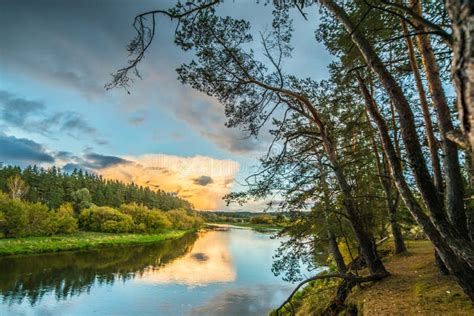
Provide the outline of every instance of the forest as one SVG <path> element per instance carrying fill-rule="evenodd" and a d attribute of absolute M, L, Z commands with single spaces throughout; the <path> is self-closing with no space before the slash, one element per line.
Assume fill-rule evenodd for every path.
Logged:
<path fill-rule="evenodd" d="M 33 236 L 49 236 L 59 234 L 71 234 L 80 231 L 111 233 L 121 233 L 156 234 L 163 233 L 169 230 L 192 230 L 201 226 L 203 221 L 188 202 L 163 191 L 153 191 L 147 188 L 115 181 L 106 180 L 94 174 L 76 170 L 69 174 L 61 172 L 59 168 L 53 167 L 45 169 L 34 166 L 23 169 L 18 167 L 6 166 L 0 169 L 0 237 L 15 238 Z"/>
<path fill-rule="evenodd" d="M 54 167 L 45 169 L 35 166 L 30 166 L 23 169 L 13 166 L 3 166 L 0 170 L 0 190 L 4 192 L 12 191 L 8 184 L 8 178 L 18 175 L 25 183 L 27 188 L 20 198 L 30 202 L 41 202 L 54 209 L 67 202 L 74 203 L 75 199 L 74 196 L 78 190 L 85 189 L 89 192 L 91 203 L 100 206 L 118 207 L 125 203 L 135 203 L 142 204 L 150 208 L 158 208 L 165 211 L 182 208 L 193 208 L 188 202 L 170 193 L 159 190 L 155 191 L 147 187 L 140 186 L 133 184 L 127 184 L 114 180 L 107 180 L 96 174 L 83 171 L 80 169 L 75 169 L 70 173 L 62 172 L 60 168 Z"/>
<path fill-rule="evenodd" d="M 255 35 L 248 21 L 218 14 L 222 0 L 178 2 L 173 8 L 145 12 L 135 17 L 134 24 L 136 35 L 127 46 L 130 62 L 114 74 L 108 88 L 122 87 L 133 92 L 133 80 L 140 75 L 140 63 L 147 55 L 157 34 L 157 18 L 170 19 L 176 23 L 175 43 L 194 58 L 176 68 L 179 81 L 219 101 L 227 118 L 226 127 L 244 130 L 253 138 L 269 132 L 273 140 L 267 145 L 268 153 L 260 158 L 260 169 L 246 182 L 246 189 L 226 196 L 227 202 L 244 204 L 251 200 L 268 200 L 272 208 L 289 213 L 289 224 L 280 234 L 289 238 L 280 249 L 276 266 L 291 279 L 301 279 L 294 263 L 301 260 L 311 265 L 318 248 L 322 243 L 330 252 L 335 265 L 333 271 L 304 280 L 299 286 L 322 279 L 333 279 L 339 282 L 333 300 L 321 314 L 336 314 L 344 308 L 344 300 L 352 288 L 359 284 L 378 281 L 391 277 L 377 248 L 378 239 L 389 236 L 395 254 L 407 252 L 406 237 L 410 228 L 417 227 L 433 245 L 440 273 L 449 274 L 474 302 L 474 247 L 473 180 L 474 47 L 472 38 L 474 13 L 472 1 L 458 0 L 439 1 L 331 0 L 256 1 L 255 5 L 269 5 L 272 9 L 273 21 L 269 31 Z M 319 11 L 317 25 L 308 22 L 307 27 L 314 29 L 315 37 L 306 39 L 322 43 L 334 58 L 329 67 L 329 76 L 324 80 L 299 77 L 284 65 L 292 57 L 293 19 L 306 19 L 308 11 Z M 348 263 L 341 253 L 341 244 L 346 243 L 357 254 L 354 261 Z M 295 314 L 289 297 L 275 312 Z M 357 275 L 356 265 L 366 266 L 367 275 Z M 259 54 L 249 45 L 258 43 L 261 50 Z"/>

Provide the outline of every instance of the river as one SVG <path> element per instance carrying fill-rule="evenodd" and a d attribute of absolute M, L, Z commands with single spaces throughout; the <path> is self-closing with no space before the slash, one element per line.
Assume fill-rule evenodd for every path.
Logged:
<path fill-rule="evenodd" d="M 289 295 L 294 286 L 271 273 L 272 257 L 280 241 L 270 238 L 272 234 L 258 232 L 248 229 L 231 229 L 227 231 L 210 231 L 187 235 L 182 238 L 149 245 L 139 245 L 105 248 L 94 250 L 0 258 L 0 315 L 207 315 L 266 315 Z"/>

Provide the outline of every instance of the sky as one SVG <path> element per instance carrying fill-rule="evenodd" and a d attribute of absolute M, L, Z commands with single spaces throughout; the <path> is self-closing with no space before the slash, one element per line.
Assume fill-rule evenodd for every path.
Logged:
<path fill-rule="evenodd" d="M 33 164 L 48 167 L 55 165 L 66 171 L 81 168 L 111 178 L 173 192 L 193 203 L 198 210 L 243 210 L 258 211 L 263 209 L 264 201 L 253 202 L 246 206 L 225 206 L 222 196 L 233 190 L 242 190 L 243 179 L 251 174 L 268 144 L 268 137 L 250 138 L 239 130 L 226 128 L 223 107 L 214 99 L 178 82 L 175 68 L 193 59 L 192 53 L 182 51 L 172 43 L 176 23 L 164 17 L 158 20 L 156 37 L 139 69 L 143 79 L 137 79 L 131 87 L 129 94 L 122 89 L 106 90 L 103 86 L 110 81 L 110 74 L 127 63 L 126 45 L 134 35 L 132 24 L 134 16 L 144 11 L 171 7 L 176 1 L 126 0 L 0 0 L 0 163 L 23 166 Z M 308 11 L 308 22 L 297 12 L 293 13 L 295 33 L 293 57 L 285 63 L 286 71 L 297 76 L 323 80 L 327 75 L 327 66 L 331 58 L 322 45 L 314 40 L 314 32 L 318 20 L 316 7 Z M 271 6 L 265 6 L 253 0 L 227 1 L 217 9 L 219 14 L 250 20 L 255 35 L 271 26 Z M 262 48 L 256 41 L 252 46 L 257 52 Z"/>

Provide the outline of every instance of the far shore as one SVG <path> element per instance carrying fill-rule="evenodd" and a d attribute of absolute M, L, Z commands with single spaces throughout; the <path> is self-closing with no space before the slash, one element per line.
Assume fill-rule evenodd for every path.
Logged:
<path fill-rule="evenodd" d="M 207 222 L 205 223 L 207 226 L 222 227 L 226 227 L 245 228 L 252 229 L 261 232 L 273 232 L 281 230 L 283 226 L 272 224 L 262 224 L 244 223 L 240 223 L 218 222 L 215 223 L 211 222 Z"/>
<path fill-rule="evenodd" d="M 156 234 L 136 234 L 124 233 L 120 234 L 89 232 L 81 231 L 73 234 L 38 237 L 10 238 L 4 238 L 0 239 L 0 256 L 43 253 L 89 249 L 134 244 L 144 244 L 158 242 L 166 240 L 175 239 L 182 237 L 186 234 L 194 230 L 171 230 Z"/>

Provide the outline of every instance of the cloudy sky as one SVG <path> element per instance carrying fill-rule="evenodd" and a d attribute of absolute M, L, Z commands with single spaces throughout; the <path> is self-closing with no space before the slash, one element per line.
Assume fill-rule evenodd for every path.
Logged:
<path fill-rule="evenodd" d="M 217 101 L 179 83 L 175 71 L 179 65 L 192 59 L 192 54 L 183 52 L 173 44 L 174 23 L 164 18 L 160 19 L 157 26 L 158 35 L 140 68 L 143 80 L 136 80 L 129 94 L 120 89 L 105 91 L 104 86 L 110 79 L 110 74 L 125 64 L 127 57 L 125 46 L 134 35 L 131 23 L 135 15 L 148 10 L 170 7 L 176 1 L 126 0 L 0 0 L 0 163 L 24 166 L 34 163 L 45 167 L 56 165 L 67 171 L 79 167 L 110 177 L 175 192 L 188 199 L 199 209 L 226 209 L 220 198 L 227 192 L 240 189 L 239 183 L 249 174 L 266 145 L 265 137 L 250 139 L 236 129 L 226 129 L 223 109 Z M 314 31 L 317 21 L 317 10 L 313 7 L 306 22 L 296 11 L 294 17 L 295 30 L 293 58 L 285 63 L 287 71 L 302 77 L 325 78 L 330 57 L 323 47 L 314 41 Z M 254 0 L 228 1 L 218 9 L 219 14 L 243 18 L 250 21 L 255 32 L 264 31 L 271 25 L 271 7 L 258 4 Z M 249 210 L 259 210 L 259 204 L 249 206 Z"/>

